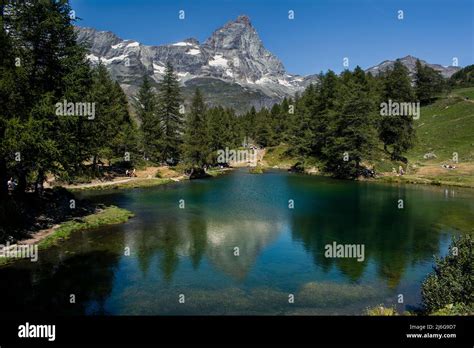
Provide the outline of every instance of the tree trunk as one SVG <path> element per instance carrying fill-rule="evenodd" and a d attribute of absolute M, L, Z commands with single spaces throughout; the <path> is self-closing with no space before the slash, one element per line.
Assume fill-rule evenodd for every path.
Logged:
<path fill-rule="evenodd" d="M 8 189 L 7 182 L 9 179 L 7 175 L 7 172 L 6 163 L 4 159 L 0 159 L 0 197 L 6 197 L 8 194 Z"/>
<path fill-rule="evenodd" d="M 15 190 L 18 194 L 24 194 L 26 190 L 27 186 L 26 172 L 22 169 L 20 169 L 18 176 L 18 185 Z"/>
<path fill-rule="evenodd" d="M 43 170 L 39 170 L 37 178 L 35 184 L 35 193 L 40 196 L 43 194 L 44 188 L 44 181 L 45 177 L 44 172 Z"/>

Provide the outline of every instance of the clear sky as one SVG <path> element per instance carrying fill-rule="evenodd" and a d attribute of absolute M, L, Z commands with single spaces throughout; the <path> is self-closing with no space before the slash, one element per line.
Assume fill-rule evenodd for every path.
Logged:
<path fill-rule="evenodd" d="M 458 58 L 460 67 L 474 63 L 474 0 L 469 0 L 70 0 L 77 17 L 81 18 L 77 25 L 112 31 L 124 39 L 132 39 L 148 45 L 158 45 L 176 42 L 192 36 L 203 43 L 213 31 L 242 14 L 248 15 L 267 49 L 280 58 L 289 73 L 310 74 L 331 69 L 339 73 L 343 68 L 343 57 L 349 57 L 350 69 L 358 65 L 365 69 L 386 60 L 412 55 L 432 63 L 451 65 L 454 57 Z M 185 20 L 180 20 L 178 16 L 180 10 L 185 10 Z M 295 15 L 293 20 L 288 19 L 288 10 L 293 10 Z M 399 9 L 403 11 L 404 20 L 397 19 Z"/>

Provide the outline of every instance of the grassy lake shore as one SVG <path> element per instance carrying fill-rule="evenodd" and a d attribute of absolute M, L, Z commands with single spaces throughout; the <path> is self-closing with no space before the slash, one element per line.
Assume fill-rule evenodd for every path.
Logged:
<path fill-rule="evenodd" d="M 43 250 L 56 245 L 70 237 L 72 233 L 88 229 L 95 228 L 102 226 L 123 223 L 127 221 L 135 215 L 131 211 L 113 206 L 108 206 L 108 207 L 97 209 L 97 211 L 89 215 L 60 223 L 50 228 L 33 233 L 30 239 L 25 240 L 18 242 L 18 245 L 37 245 L 39 250 Z M 0 267 L 10 264 L 21 259 L 17 258 L 12 258 L 0 257 Z"/>

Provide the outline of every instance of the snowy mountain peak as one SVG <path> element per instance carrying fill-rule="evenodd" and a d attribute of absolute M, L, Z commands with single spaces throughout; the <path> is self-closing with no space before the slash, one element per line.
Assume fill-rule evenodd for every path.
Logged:
<path fill-rule="evenodd" d="M 202 45 L 196 38 L 189 38 L 181 41 L 160 46 L 147 46 L 131 40 L 122 40 L 110 32 L 97 31 L 90 28 L 77 28 L 79 42 L 85 43 L 91 49 L 88 58 L 92 64 L 96 64 L 100 61 L 107 66 L 113 78 L 119 81 L 127 94 L 133 95 L 137 90 L 143 75 L 147 74 L 157 82 L 162 79 L 167 61 L 172 63 L 182 86 L 195 86 L 196 81 L 217 84 L 222 82 L 212 82 L 217 79 L 225 83 L 237 85 L 231 88 L 243 93 L 256 94 L 262 101 L 252 102 L 254 106 L 270 105 L 286 96 L 293 96 L 296 92 L 301 91 L 311 82 L 316 80 L 315 76 L 303 77 L 286 73 L 283 65 L 279 59 L 265 48 L 257 32 L 251 23 L 249 17 L 242 15 L 218 28 Z M 212 91 L 217 93 L 221 91 Z"/>
<path fill-rule="evenodd" d="M 129 96 L 135 95 L 145 74 L 157 83 L 161 80 L 165 71 L 166 62 L 170 62 L 174 68 L 185 93 L 199 86 L 203 89 L 210 102 L 242 110 L 254 107 L 270 106 L 274 103 L 302 91 L 310 84 L 318 81 L 317 75 L 300 76 L 287 73 L 281 61 L 265 48 L 257 32 L 247 16 L 243 15 L 219 28 L 202 45 L 194 38 L 159 46 L 148 46 L 132 40 L 124 40 L 109 32 L 100 31 L 90 28 L 77 28 L 78 41 L 87 45 L 90 49 L 87 57 L 93 65 L 100 61 L 106 66 L 114 79 L 118 81 Z M 439 71 L 447 78 L 460 68 L 456 67 L 445 67 L 420 61 Z M 388 60 L 367 70 L 374 75 L 392 67 L 395 61 Z M 413 75 L 417 58 L 412 56 L 407 56 L 399 59 Z"/>

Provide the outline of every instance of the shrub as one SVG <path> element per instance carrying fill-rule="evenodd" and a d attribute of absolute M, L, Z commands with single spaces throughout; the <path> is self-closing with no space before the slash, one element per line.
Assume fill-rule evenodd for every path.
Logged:
<path fill-rule="evenodd" d="M 472 250 L 473 248 L 473 238 L 469 235 L 465 235 L 458 238 L 454 238 L 449 248 L 449 252 L 447 256 L 443 258 L 436 258 L 436 264 L 433 271 L 425 280 L 422 285 L 422 296 L 425 309 L 429 312 L 433 312 L 445 308 L 450 305 L 456 305 L 470 308 L 474 307 L 474 262 Z"/>
<path fill-rule="evenodd" d="M 393 307 L 385 307 L 384 305 L 380 305 L 372 308 L 367 308 L 366 313 L 370 316 L 396 316 L 397 314 L 396 309 Z"/>
<path fill-rule="evenodd" d="M 253 167 L 250 167 L 249 169 L 249 173 L 254 174 L 263 174 L 264 172 L 263 168 L 261 167 L 263 166 L 257 166 Z"/>

